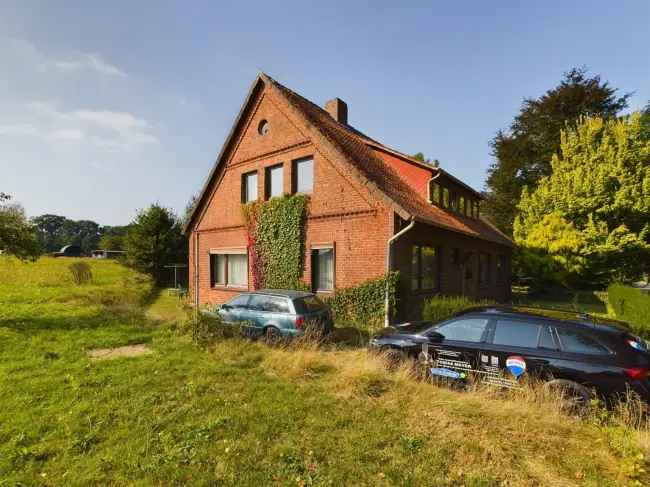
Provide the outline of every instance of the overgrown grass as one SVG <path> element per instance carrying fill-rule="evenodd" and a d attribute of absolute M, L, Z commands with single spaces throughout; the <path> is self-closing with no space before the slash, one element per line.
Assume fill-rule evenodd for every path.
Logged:
<path fill-rule="evenodd" d="M 178 298 L 154 292 L 146 279 L 112 262 L 91 262 L 93 283 L 74 287 L 61 262 L 43 258 L 33 265 L 1 260 L 0 287 L 0 485 L 122 485 L 126 484 L 265 485 L 626 485 L 650 482 L 645 469 L 650 447 L 647 429 L 630 427 L 631 420 L 617 413 L 600 413 L 582 421 L 563 414 L 550 399 L 483 391 L 463 393 L 416 381 L 406 365 L 392 372 L 384 357 L 358 349 L 343 349 L 306 340 L 277 348 L 235 337 L 218 339 L 205 349 L 196 346 L 167 321 L 177 321 Z M 146 342 L 154 354 L 108 361 L 89 361 L 85 349 Z"/>

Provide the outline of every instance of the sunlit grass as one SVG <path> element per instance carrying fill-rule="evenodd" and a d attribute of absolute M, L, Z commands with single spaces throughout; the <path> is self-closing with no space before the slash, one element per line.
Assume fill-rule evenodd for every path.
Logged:
<path fill-rule="evenodd" d="M 644 471 L 650 448 L 646 425 L 631 405 L 614 413 L 599 409 L 584 419 L 573 418 L 535 388 L 507 394 L 490 389 L 461 392 L 418 381 L 407 363 L 395 368 L 382 355 L 305 340 L 285 346 L 272 347 L 240 338 L 219 339 L 206 349 L 194 346 L 175 324 L 184 314 L 179 298 L 152 289 L 149 280 L 113 262 L 92 262 L 93 283 L 74 287 L 66 272 L 67 260 L 44 259 L 34 264 L 11 262 L 0 271 L 0 485 L 173 485 L 626 485 L 650 480 Z M 154 354 L 106 361 L 91 361 L 86 355 L 87 349 L 119 346 L 145 342 Z"/>

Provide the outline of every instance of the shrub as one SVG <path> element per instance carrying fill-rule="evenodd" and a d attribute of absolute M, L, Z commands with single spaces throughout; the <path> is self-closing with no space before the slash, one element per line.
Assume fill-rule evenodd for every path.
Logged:
<path fill-rule="evenodd" d="M 638 289 L 618 283 L 614 283 L 608 287 L 608 301 L 617 318 L 628 322 L 633 330 L 637 333 L 647 338 L 650 338 L 650 295 Z"/>
<path fill-rule="evenodd" d="M 436 296 L 426 301 L 423 308 L 422 317 L 425 320 L 436 322 L 446 319 L 463 310 L 476 306 L 491 304 L 491 302 L 485 300 L 479 301 L 475 301 L 463 296 Z"/>
<path fill-rule="evenodd" d="M 225 324 L 218 314 L 208 315 L 199 312 L 198 316 L 189 317 L 189 328 L 191 332 L 192 339 L 194 343 L 200 346 L 209 346 L 217 340 L 226 338 L 230 338 L 243 335 L 242 330 L 243 323 L 239 326 Z"/>
<path fill-rule="evenodd" d="M 394 310 L 397 300 L 397 285 L 400 273 L 392 272 L 383 277 L 367 281 L 357 286 L 338 290 L 334 296 L 326 300 L 333 312 L 338 325 L 345 324 L 365 330 L 373 330 L 383 326 L 385 315 L 385 304 L 387 287 L 390 308 Z"/>
<path fill-rule="evenodd" d="M 77 285 L 82 285 L 88 283 L 92 281 L 92 274 L 90 266 L 84 262 L 76 262 L 68 266 L 68 268 L 72 275 L 73 282 Z"/>

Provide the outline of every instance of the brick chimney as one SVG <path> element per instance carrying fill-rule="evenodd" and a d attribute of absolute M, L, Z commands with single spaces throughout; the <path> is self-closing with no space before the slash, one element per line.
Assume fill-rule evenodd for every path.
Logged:
<path fill-rule="evenodd" d="M 325 110 L 336 120 L 341 123 L 346 124 L 348 123 L 348 108 L 346 103 L 342 100 L 338 98 L 333 98 L 335 99 L 330 100 L 325 103 Z"/>

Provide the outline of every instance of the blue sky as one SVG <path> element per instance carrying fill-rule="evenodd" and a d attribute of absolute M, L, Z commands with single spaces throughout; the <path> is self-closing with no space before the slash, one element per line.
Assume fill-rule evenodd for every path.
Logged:
<path fill-rule="evenodd" d="M 440 161 L 444 168 L 481 190 L 491 158 L 488 143 L 498 129 L 508 126 L 525 96 L 537 96 L 556 85 L 564 71 L 584 64 L 623 92 L 634 92 L 630 109 L 640 109 L 650 98 L 650 52 L 648 48 L 650 1 L 446 2 L 259 2 L 14 2 L 5 0 L 0 7 L 0 191 L 11 193 L 31 217 L 48 212 L 105 224 L 128 224 L 137 209 L 156 201 L 181 212 L 191 195 L 199 191 L 257 72 L 262 70 L 319 105 L 336 95 L 348 102 L 350 123 L 369 135 L 407 153 L 421 152 Z"/>

